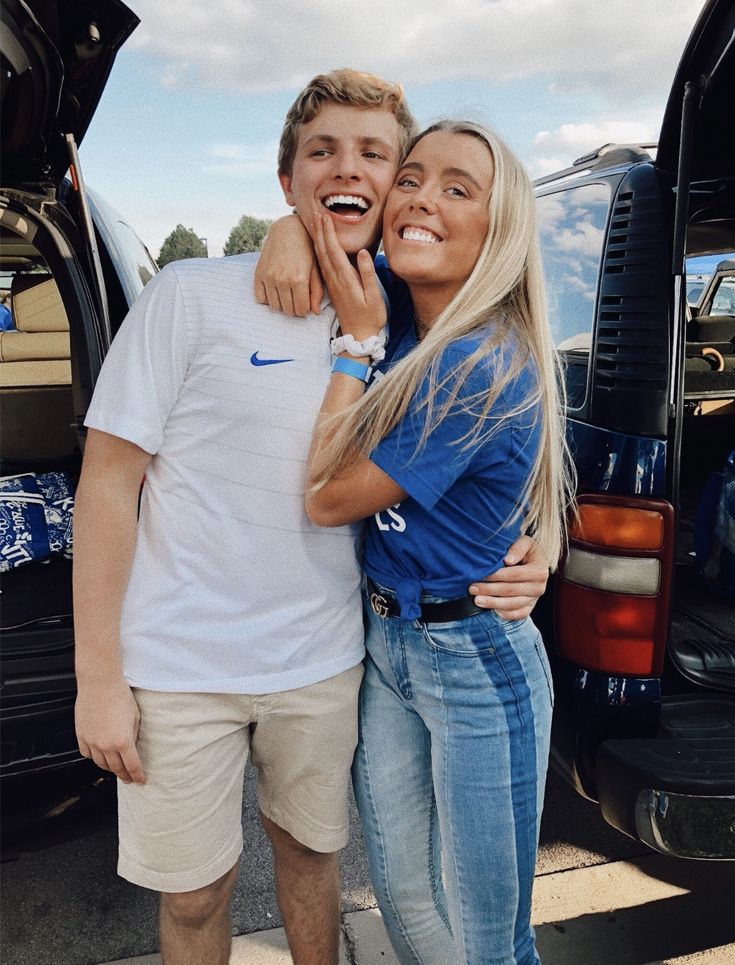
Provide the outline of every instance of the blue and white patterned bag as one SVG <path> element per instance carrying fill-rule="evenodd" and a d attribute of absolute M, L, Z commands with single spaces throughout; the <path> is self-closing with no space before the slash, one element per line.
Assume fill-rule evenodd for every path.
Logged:
<path fill-rule="evenodd" d="M 62 554 L 68 558 L 72 557 L 72 531 L 74 500 L 74 492 L 69 475 L 60 471 L 36 475 L 37 484 L 45 499 L 44 505 L 50 550 L 51 554 Z"/>
<path fill-rule="evenodd" d="M 62 554 L 70 558 L 72 550 L 73 488 L 69 474 L 59 472 L 36 475 L 32 473 L 0 478 L 0 572 L 5 572 L 27 563 L 44 559 L 53 554 Z"/>

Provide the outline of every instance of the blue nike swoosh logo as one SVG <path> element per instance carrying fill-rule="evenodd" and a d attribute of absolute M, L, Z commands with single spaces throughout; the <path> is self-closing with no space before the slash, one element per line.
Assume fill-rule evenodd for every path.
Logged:
<path fill-rule="evenodd" d="M 284 363 L 287 362 L 294 361 L 294 359 L 287 358 L 285 359 L 262 359 L 258 358 L 258 352 L 256 351 L 251 355 L 250 360 L 251 364 L 255 366 L 260 366 Z"/>

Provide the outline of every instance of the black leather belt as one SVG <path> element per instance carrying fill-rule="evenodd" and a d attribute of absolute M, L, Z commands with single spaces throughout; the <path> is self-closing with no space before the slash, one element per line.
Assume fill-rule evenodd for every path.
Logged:
<path fill-rule="evenodd" d="M 428 623 L 439 623 L 456 621 L 478 613 L 483 612 L 483 608 L 476 605 L 472 596 L 468 595 L 463 597 L 441 602 L 430 602 L 420 603 L 421 615 L 421 621 Z M 400 617 L 400 604 L 394 596 L 387 595 L 367 576 L 367 587 L 370 605 L 374 613 L 382 618 L 391 617 Z"/>

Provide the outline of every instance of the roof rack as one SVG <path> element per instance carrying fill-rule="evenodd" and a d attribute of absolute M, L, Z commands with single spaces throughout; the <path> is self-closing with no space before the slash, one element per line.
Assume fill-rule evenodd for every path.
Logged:
<path fill-rule="evenodd" d="M 651 156 L 648 152 L 657 147 L 656 142 L 640 144 L 624 144 L 608 143 L 576 159 L 570 167 L 534 180 L 534 185 L 538 186 L 556 181 L 585 170 L 594 170 L 611 167 L 619 164 L 651 160 Z"/>

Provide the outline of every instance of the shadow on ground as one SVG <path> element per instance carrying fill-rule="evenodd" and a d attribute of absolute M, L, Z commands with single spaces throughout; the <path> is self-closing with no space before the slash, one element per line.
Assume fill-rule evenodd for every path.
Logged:
<path fill-rule="evenodd" d="M 0 923 L 4 965 L 86 965 L 145 954 L 156 950 L 157 897 L 118 878 L 115 871 L 116 835 L 113 808 L 109 802 L 90 815 L 68 813 L 54 831 L 38 829 L 15 843 L 15 858 L 2 865 L 3 914 Z M 539 946 L 551 955 L 563 950 L 568 957 L 554 959 L 579 965 L 595 961 L 596 965 L 635 965 L 653 959 L 647 954 L 646 935 L 652 915 L 674 915 L 681 941 L 672 930 L 672 944 L 687 949 L 683 938 L 687 920 L 728 896 L 731 906 L 732 887 L 721 893 L 695 894 L 620 912 L 609 922 L 602 915 L 594 930 L 602 932 L 606 958 L 601 958 L 599 946 L 590 958 L 582 945 L 584 917 L 540 927 Z M 548 788 L 538 872 L 544 874 L 630 858 L 645 853 L 643 847 L 621 836 L 602 821 L 598 810 L 552 776 Z M 233 931 L 244 934 L 281 925 L 275 901 L 270 852 L 258 819 L 252 771 L 246 779 L 243 825 L 246 844 L 233 905 Z M 345 911 L 351 911 L 373 906 L 361 833 L 353 806 L 351 842 L 342 857 Z M 630 958 L 613 957 L 622 935 Z M 689 873 L 685 864 L 672 862 L 682 882 Z M 722 918 L 731 921 L 731 910 Z"/>

